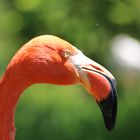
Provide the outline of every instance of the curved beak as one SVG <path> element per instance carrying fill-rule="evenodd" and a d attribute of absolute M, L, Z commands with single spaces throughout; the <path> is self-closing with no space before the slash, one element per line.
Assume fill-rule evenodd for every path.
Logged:
<path fill-rule="evenodd" d="M 116 120 L 117 108 L 117 99 L 116 84 L 115 80 L 111 73 L 103 67 L 94 61 L 85 56 L 83 53 L 80 52 L 74 56 L 71 57 L 71 61 L 75 66 L 79 76 L 80 82 L 95 99 L 100 108 L 102 112 L 103 117 L 106 128 L 110 131 L 114 128 Z"/>

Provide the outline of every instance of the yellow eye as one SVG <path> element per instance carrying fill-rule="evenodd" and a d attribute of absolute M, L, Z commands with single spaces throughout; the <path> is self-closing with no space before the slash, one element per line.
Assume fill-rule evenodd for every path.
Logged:
<path fill-rule="evenodd" d="M 66 59 L 67 58 L 70 56 L 70 52 L 67 50 L 66 49 L 63 53 L 63 55 Z"/>

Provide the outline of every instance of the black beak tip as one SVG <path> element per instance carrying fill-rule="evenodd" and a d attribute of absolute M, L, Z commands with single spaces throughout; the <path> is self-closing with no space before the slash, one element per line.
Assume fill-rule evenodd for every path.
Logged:
<path fill-rule="evenodd" d="M 117 108 L 117 102 L 116 91 L 115 89 L 113 90 L 109 93 L 109 96 L 105 99 L 99 102 L 97 102 L 102 112 L 105 125 L 108 130 L 109 131 L 110 131 L 114 128 L 116 120 Z"/>

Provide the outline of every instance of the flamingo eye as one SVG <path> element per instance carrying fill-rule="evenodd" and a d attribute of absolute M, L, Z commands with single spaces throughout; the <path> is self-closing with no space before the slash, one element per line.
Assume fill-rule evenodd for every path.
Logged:
<path fill-rule="evenodd" d="M 63 56 L 66 58 L 68 58 L 70 55 L 71 54 L 70 51 L 66 50 L 63 52 Z"/>

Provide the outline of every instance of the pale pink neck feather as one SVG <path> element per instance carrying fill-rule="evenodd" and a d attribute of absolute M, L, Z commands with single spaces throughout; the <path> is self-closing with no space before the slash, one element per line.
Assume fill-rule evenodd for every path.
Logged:
<path fill-rule="evenodd" d="M 17 77 L 13 77 L 12 75 L 5 74 L 0 82 L 0 140 L 15 140 L 15 132 L 14 117 L 16 106 L 21 93 L 28 85 L 26 82 L 21 81 L 21 79 Z"/>

